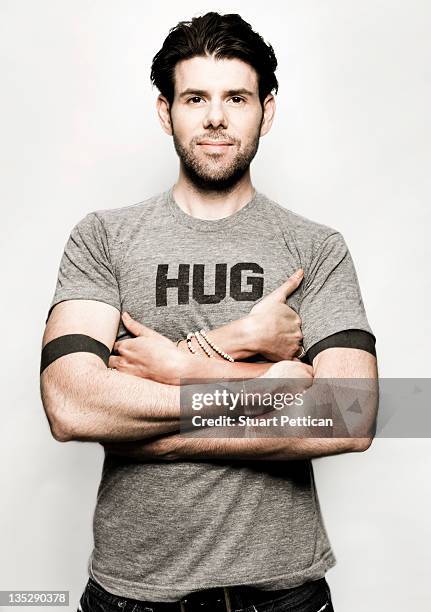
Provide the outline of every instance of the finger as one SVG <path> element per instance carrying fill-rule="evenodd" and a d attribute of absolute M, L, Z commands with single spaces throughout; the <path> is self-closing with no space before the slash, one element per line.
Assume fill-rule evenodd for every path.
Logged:
<path fill-rule="evenodd" d="M 118 357 L 111 355 L 109 358 L 108 363 L 108 367 L 112 369 L 116 368 L 118 364 Z"/>
<path fill-rule="evenodd" d="M 299 286 L 303 279 L 303 271 L 301 267 L 283 283 L 276 289 L 272 293 L 273 297 L 278 300 L 284 303 L 288 296 L 292 294 L 295 289 Z"/>
<path fill-rule="evenodd" d="M 121 341 L 117 341 L 114 343 L 113 350 L 118 353 L 120 353 L 122 349 L 126 348 L 124 343 L 128 341 L 127 340 L 123 340 Z"/>
<path fill-rule="evenodd" d="M 142 324 L 135 320 L 134 320 L 126 311 L 122 313 L 122 320 L 126 328 L 130 331 L 136 336 L 140 336 L 145 333 L 146 327 Z"/>
<path fill-rule="evenodd" d="M 312 366 L 308 366 L 307 364 L 307 368 L 310 375 L 313 376 L 314 372 L 313 368 Z"/>

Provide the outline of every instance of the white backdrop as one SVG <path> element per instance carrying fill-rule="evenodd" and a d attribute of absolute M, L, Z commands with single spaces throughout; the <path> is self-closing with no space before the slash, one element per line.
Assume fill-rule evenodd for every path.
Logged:
<path fill-rule="evenodd" d="M 160 130 L 155 113 L 156 91 L 150 88 L 149 63 L 169 30 L 178 21 L 209 10 L 241 13 L 274 47 L 279 61 L 277 115 L 271 134 L 264 138 L 252 169 L 255 187 L 294 211 L 342 231 L 356 265 L 370 323 L 376 335 L 381 377 L 429 377 L 430 318 L 425 306 L 430 297 L 430 241 L 425 239 L 430 227 L 431 54 L 429 41 L 431 6 L 426 0 L 289 0 L 267 4 L 254 0 L 237 2 L 106 0 L 0 0 L 1 90 L 0 102 L 3 295 L 2 437 L 1 456 L 0 589 L 70 589 L 72 611 L 87 581 L 86 566 L 91 547 L 91 524 L 102 461 L 102 449 L 97 445 L 73 442 L 62 445 L 51 438 L 39 396 L 40 342 L 64 244 L 73 225 L 89 211 L 136 203 L 170 186 L 176 178 L 177 162 L 171 140 Z M 365 454 L 337 456 L 314 461 L 321 507 L 338 563 L 327 575 L 336 612 L 421 612 L 430 608 L 430 440 L 377 440 Z"/>

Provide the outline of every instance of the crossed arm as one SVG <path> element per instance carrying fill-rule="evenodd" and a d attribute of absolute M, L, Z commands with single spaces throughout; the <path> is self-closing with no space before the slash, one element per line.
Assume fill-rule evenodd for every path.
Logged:
<path fill-rule="evenodd" d="M 77 353 L 65 355 L 50 364 L 42 373 L 40 381 L 42 400 L 53 436 L 59 441 L 80 440 L 103 442 L 141 440 L 178 430 L 180 411 L 180 395 L 178 383 L 181 378 L 194 377 L 200 378 L 207 377 L 221 378 L 258 376 L 267 370 L 271 364 L 230 362 L 207 358 L 201 359 L 179 349 L 170 340 L 146 327 L 146 334 L 133 340 L 133 346 L 145 358 L 138 367 L 125 367 L 126 354 L 117 362 L 118 371 L 109 370 L 98 357 L 90 353 Z M 278 346 L 281 357 L 287 359 L 295 354 L 302 336 L 299 332 L 299 317 L 286 305 L 286 298 L 301 282 L 300 276 L 288 280 L 253 307 L 246 320 L 240 319 L 211 332 L 214 341 L 224 347 L 235 357 L 243 357 L 261 351 L 269 356 Z M 42 342 L 43 346 L 59 336 L 76 333 L 88 335 L 103 343 L 112 351 L 117 334 L 120 316 L 117 308 L 99 301 L 78 299 L 60 302 L 53 309 L 48 320 Z M 268 333 L 271 326 L 276 328 L 273 333 Z"/>
<path fill-rule="evenodd" d="M 294 426 L 295 437 L 277 437 L 263 437 L 262 428 L 252 426 L 247 428 L 247 435 L 259 437 L 238 438 L 232 436 L 232 427 L 217 427 L 217 437 L 211 428 L 160 436 L 150 440 L 116 444 L 104 444 L 106 451 L 140 461 L 156 458 L 164 460 L 181 460 L 228 459 L 245 460 L 249 459 L 274 460 L 290 460 L 319 457 L 350 452 L 361 452 L 368 449 L 372 441 L 372 435 L 368 433 L 373 427 L 376 415 L 378 399 L 377 366 L 375 357 L 364 350 L 334 347 L 321 352 L 313 359 L 314 380 L 339 378 L 346 379 L 360 378 L 366 379 L 362 387 L 363 411 L 358 428 L 360 437 L 341 437 L 340 432 L 336 438 L 312 438 L 307 427 Z M 279 362 L 264 374 L 261 378 L 280 377 L 288 377 L 290 373 L 284 362 Z M 318 384 L 307 390 L 308 399 L 319 403 L 329 385 L 323 384 L 320 389 Z M 340 390 L 346 394 L 350 405 L 355 392 L 350 389 L 351 380 L 341 383 Z M 267 419 L 275 415 L 280 416 L 278 410 L 264 414 Z M 307 401 L 306 406 L 312 405 L 312 401 Z M 343 413 L 344 418 L 348 418 L 348 413 Z"/>
<path fill-rule="evenodd" d="M 149 355 L 144 369 L 155 369 L 144 377 L 107 369 L 97 356 L 89 354 L 67 354 L 51 364 L 41 375 L 42 398 L 53 436 L 59 441 L 80 440 L 102 442 L 109 451 L 143 460 L 154 457 L 170 460 L 185 458 L 294 459 L 365 450 L 371 442 L 371 438 L 321 439 L 286 438 L 264 439 L 205 438 L 178 434 L 180 407 L 179 385 L 172 379 L 172 371 L 177 379 L 187 377 L 253 377 L 269 373 L 272 367 L 283 365 L 283 375 L 301 377 L 310 376 L 306 365 L 287 360 L 274 364 L 231 363 L 192 356 L 176 348 L 166 337 L 157 347 L 157 355 Z M 120 313 L 112 307 L 95 301 L 72 300 L 61 303 L 54 308 L 46 328 L 43 343 L 66 333 L 86 333 L 113 348 Z M 375 358 L 364 351 L 334 348 L 321 352 L 313 362 L 314 376 L 362 377 L 375 378 L 377 374 Z M 229 324 L 228 329 L 212 330 L 212 339 L 237 356 L 258 353 L 256 343 L 247 343 L 247 325 L 242 321 Z M 237 325 L 239 343 L 236 348 L 229 342 Z M 155 332 L 147 328 L 147 349 L 152 346 Z M 343 371 L 339 365 L 345 363 Z"/>

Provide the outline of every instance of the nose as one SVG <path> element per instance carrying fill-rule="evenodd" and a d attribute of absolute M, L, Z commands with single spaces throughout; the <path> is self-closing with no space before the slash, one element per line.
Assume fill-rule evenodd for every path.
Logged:
<path fill-rule="evenodd" d="M 210 127 L 215 128 L 222 127 L 226 129 L 228 126 L 227 118 L 225 113 L 223 107 L 222 103 L 218 101 L 213 101 L 208 105 L 206 114 L 204 120 L 203 127 L 206 129 Z"/>

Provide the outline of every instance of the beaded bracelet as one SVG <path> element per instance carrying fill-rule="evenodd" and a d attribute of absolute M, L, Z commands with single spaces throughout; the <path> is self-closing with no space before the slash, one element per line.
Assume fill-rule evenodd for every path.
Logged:
<path fill-rule="evenodd" d="M 213 356 L 210 350 L 207 348 L 202 340 L 202 335 L 201 337 L 200 332 L 196 331 L 194 334 L 199 345 L 209 358 L 213 357 Z"/>
<path fill-rule="evenodd" d="M 210 340 L 206 334 L 205 330 L 201 329 L 199 333 L 201 334 L 201 335 L 213 350 L 225 359 L 231 362 L 235 361 L 233 357 L 228 354 L 221 349 L 214 343 Z"/>
<path fill-rule="evenodd" d="M 196 350 L 195 349 L 192 345 L 191 343 L 191 339 L 194 335 L 193 332 L 189 332 L 187 335 L 186 340 L 188 348 L 191 353 L 196 354 Z"/>

